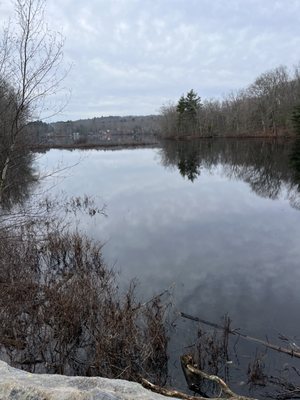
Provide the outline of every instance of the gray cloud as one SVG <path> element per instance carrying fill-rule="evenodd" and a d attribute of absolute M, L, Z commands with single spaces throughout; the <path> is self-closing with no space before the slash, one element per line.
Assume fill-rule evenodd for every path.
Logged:
<path fill-rule="evenodd" d="M 168 100 L 175 100 L 184 92 L 192 88 L 196 89 L 203 98 L 221 96 L 226 92 L 246 86 L 260 73 L 282 64 L 292 66 L 299 62 L 298 50 L 300 46 L 300 2 L 296 0 L 287 1 L 230 0 L 225 1 L 191 0 L 76 0 L 53 0 L 47 4 L 50 25 L 63 32 L 66 38 L 65 52 L 66 60 L 73 63 L 73 68 L 64 85 L 72 89 L 72 97 L 61 118 L 80 118 L 113 114 L 142 114 L 157 113 L 160 106 Z M 7 12 L 9 1 L 5 0 L 0 3 L 0 13 Z"/>

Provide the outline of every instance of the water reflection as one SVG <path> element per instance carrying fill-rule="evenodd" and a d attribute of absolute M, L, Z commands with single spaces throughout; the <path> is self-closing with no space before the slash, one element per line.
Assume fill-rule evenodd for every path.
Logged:
<path fill-rule="evenodd" d="M 198 153 L 193 151 L 192 153 L 187 155 L 183 154 L 182 153 L 178 164 L 178 168 L 182 176 L 193 182 L 200 174 L 200 164 L 198 161 Z"/>
<path fill-rule="evenodd" d="M 80 196 L 86 193 L 100 199 L 100 204 L 107 204 L 107 217 L 97 224 L 89 219 L 83 222 L 88 236 L 105 244 L 103 248 L 104 258 L 108 264 L 121 272 L 120 284 L 136 277 L 140 283 L 138 295 L 145 300 L 169 287 L 174 283 L 174 309 L 217 322 L 227 311 L 234 322 L 233 328 L 243 328 L 245 333 L 262 338 L 267 333 L 271 341 L 276 341 L 278 331 L 291 337 L 298 333 L 300 298 L 297 283 L 300 279 L 299 261 L 300 255 L 299 240 L 300 234 L 299 213 L 296 209 L 299 196 L 299 183 L 296 165 L 291 160 L 297 152 L 293 144 L 273 141 L 241 140 L 204 140 L 193 143 L 166 142 L 161 149 L 148 149 L 113 151 L 64 151 L 52 150 L 40 159 L 40 164 L 46 163 L 51 170 L 62 157 L 65 165 L 75 165 L 80 155 L 84 154 L 83 160 L 70 171 L 70 176 L 54 187 L 53 191 L 64 190 L 69 196 Z M 177 322 L 177 330 L 173 337 L 170 349 L 171 365 L 178 365 L 179 354 L 194 341 L 197 330 L 186 322 Z M 173 367 L 171 373 L 177 386 L 183 389 L 186 385 L 179 366 L 176 372 Z M 241 348 L 241 354 L 250 355 L 247 346 Z M 233 372 L 238 366 L 234 359 L 230 367 Z"/>
<path fill-rule="evenodd" d="M 189 142 L 164 142 L 160 154 L 162 165 L 177 170 L 183 178 L 193 183 L 190 190 L 198 194 L 197 199 L 209 216 L 195 214 L 195 224 L 190 224 L 190 229 L 194 229 L 198 240 L 182 241 L 188 249 L 183 267 L 182 280 L 188 285 L 179 293 L 177 306 L 179 310 L 186 310 L 193 315 L 216 320 L 224 313 L 229 312 L 236 327 L 242 327 L 255 336 L 262 338 L 267 334 L 276 342 L 278 332 L 289 332 L 292 338 L 298 331 L 299 292 L 294 288 L 294 282 L 299 281 L 299 269 L 294 255 L 299 254 L 297 240 L 300 233 L 291 217 L 296 221 L 299 214 L 284 203 L 287 199 L 293 209 L 300 210 L 300 140 L 293 142 L 250 140 L 202 140 Z M 189 329 L 191 333 L 190 343 L 196 340 L 193 332 L 194 326 L 179 322 L 174 347 L 179 346 Z M 251 354 L 256 351 L 255 347 L 242 344 L 238 353 L 248 355 L 249 359 L 238 360 L 237 364 L 246 370 Z M 211 188 L 215 177 L 226 177 L 226 191 L 221 180 L 214 186 L 211 195 L 207 195 L 204 176 L 211 173 Z M 274 373 L 275 368 L 281 368 L 277 357 L 271 353 L 266 363 L 268 371 Z M 243 199 L 240 188 L 244 182 L 258 198 L 248 193 Z M 290 365 L 291 361 L 286 359 L 286 365 Z M 241 374 L 239 379 L 244 380 Z"/>
<path fill-rule="evenodd" d="M 256 194 L 262 197 L 272 199 L 278 199 L 284 187 L 288 188 L 288 196 L 291 206 L 299 209 L 300 203 L 299 197 L 300 167 L 300 139 L 293 144 L 292 153 L 288 142 L 271 140 L 264 141 L 258 140 L 228 140 L 169 141 L 163 142 L 161 154 L 161 161 L 164 166 L 170 166 L 177 167 L 182 176 L 193 182 L 200 176 L 201 169 L 210 170 L 218 165 L 222 165 L 222 171 L 227 178 L 241 180 L 247 183 Z"/>
<path fill-rule="evenodd" d="M 300 137 L 295 140 L 290 155 L 290 168 L 292 169 L 293 175 L 293 179 L 295 186 L 296 184 L 299 192 L 300 190 Z"/>
<path fill-rule="evenodd" d="M 14 153 L 11 156 L 11 160 L 8 167 L 3 193 L 0 206 L 3 211 L 10 211 L 14 205 L 22 205 L 27 200 L 28 200 L 33 189 L 34 185 L 37 181 L 37 177 L 33 167 L 34 155 L 25 148 L 20 147 L 15 149 Z M 0 155 L 0 170 L 2 171 L 7 155 L 5 148 L 1 148 Z"/>

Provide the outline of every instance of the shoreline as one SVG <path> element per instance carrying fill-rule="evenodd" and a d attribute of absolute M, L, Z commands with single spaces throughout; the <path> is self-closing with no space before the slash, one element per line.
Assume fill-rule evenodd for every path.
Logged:
<path fill-rule="evenodd" d="M 281 140 L 279 141 L 285 140 L 289 141 L 297 138 L 297 135 L 293 134 L 288 135 L 274 136 L 256 136 L 252 135 L 242 136 L 241 135 L 235 136 L 198 136 L 176 137 L 161 138 L 155 142 L 149 143 L 145 142 L 139 143 L 105 143 L 97 144 L 93 143 L 75 144 L 45 144 L 31 145 L 30 150 L 35 152 L 51 150 L 51 149 L 72 150 L 76 150 L 80 149 L 85 150 L 97 149 L 102 150 L 112 150 L 129 149 L 152 148 L 160 148 L 164 142 L 189 142 L 199 140 L 264 140 L 271 141 Z"/>

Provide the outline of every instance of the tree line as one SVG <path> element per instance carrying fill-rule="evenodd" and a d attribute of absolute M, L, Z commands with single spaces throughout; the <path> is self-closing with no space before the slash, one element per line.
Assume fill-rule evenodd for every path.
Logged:
<path fill-rule="evenodd" d="M 65 147 L 82 147 L 108 145 L 149 144 L 153 144 L 157 142 L 156 138 L 159 133 L 159 123 L 160 117 L 157 115 L 149 115 L 145 116 L 111 116 L 96 118 L 64 121 L 60 121 L 49 123 L 42 121 L 34 121 L 27 125 L 27 130 L 30 135 L 33 148 L 38 148 Z"/>
<path fill-rule="evenodd" d="M 254 82 L 244 89 L 230 93 L 222 100 L 213 99 L 201 101 L 200 97 L 192 90 L 188 92 L 186 96 L 182 95 L 177 104 L 170 103 L 161 107 L 161 137 L 166 138 L 187 137 L 192 136 L 203 137 L 226 136 L 257 136 L 272 137 L 288 135 L 300 130 L 300 67 L 299 65 L 289 72 L 286 66 L 281 66 L 266 72 L 257 77 Z"/>

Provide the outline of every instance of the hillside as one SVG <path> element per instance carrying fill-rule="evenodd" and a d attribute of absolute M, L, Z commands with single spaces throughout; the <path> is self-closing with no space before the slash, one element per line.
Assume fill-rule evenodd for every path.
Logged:
<path fill-rule="evenodd" d="M 157 136 L 159 132 L 159 125 L 160 117 L 156 115 L 151 115 L 147 116 L 124 116 L 126 117 L 114 116 L 86 119 L 82 119 L 75 121 L 61 121 L 48 124 L 40 121 L 37 121 L 29 124 L 28 129 L 30 134 L 33 139 L 33 144 L 37 146 L 46 147 L 99 146 L 107 145 L 109 146 L 124 145 L 155 144 L 157 141 Z"/>

